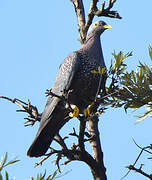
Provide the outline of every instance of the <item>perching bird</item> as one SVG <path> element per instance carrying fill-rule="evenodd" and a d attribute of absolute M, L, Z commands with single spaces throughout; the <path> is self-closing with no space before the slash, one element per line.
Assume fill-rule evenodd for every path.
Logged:
<path fill-rule="evenodd" d="M 105 66 L 100 40 L 100 36 L 106 29 L 113 28 L 102 21 L 99 21 L 92 24 L 89 29 L 87 34 L 86 41 L 82 48 L 74 52 L 67 56 L 60 66 L 59 71 L 56 78 L 52 88 L 52 92 L 58 96 L 62 96 L 64 91 L 69 92 L 70 91 L 68 98 L 68 102 L 78 107 L 80 113 L 83 113 L 86 108 L 94 101 L 98 93 L 103 87 L 105 83 L 105 79 L 101 73 L 92 73 L 93 70 L 98 71 L 98 67 L 104 68 Z M 69 115 L 66 108 L 66 102 L 63 100 L 61 98 L 49 95 L 44 111 L 42 115 L 39 128 L 35 138 L 27 153 L 28 156 L 33 157 L 39 157 L 45 154 L 49 147 L 54 137 L 59 131 L 62 127 L 70 118 L 64 118 Z"/>

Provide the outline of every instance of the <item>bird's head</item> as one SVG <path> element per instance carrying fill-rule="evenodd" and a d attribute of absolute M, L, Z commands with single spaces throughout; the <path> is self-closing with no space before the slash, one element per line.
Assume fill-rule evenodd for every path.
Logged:
<path fill-rule="evenodd" d="M 87 33 L 87 40 L 88 38 L 88 37 L 98 34 L 99 35 L 105 31 L 106 29 L 110 29 L 113 27 L 108 25 L 103 21 L 98 21 L 96 22 L 95 22 L 92 24 L 91 25 L 89 28 L 88 32 Z"/>

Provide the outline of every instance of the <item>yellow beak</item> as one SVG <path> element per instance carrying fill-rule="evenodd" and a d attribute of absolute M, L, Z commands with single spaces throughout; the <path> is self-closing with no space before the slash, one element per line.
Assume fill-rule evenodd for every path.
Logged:
<path fill-rule="evenodd" d="M 102 26 L 106 29 L 111 29 L 113 27 L 109 25 L 107 25 Z"/>

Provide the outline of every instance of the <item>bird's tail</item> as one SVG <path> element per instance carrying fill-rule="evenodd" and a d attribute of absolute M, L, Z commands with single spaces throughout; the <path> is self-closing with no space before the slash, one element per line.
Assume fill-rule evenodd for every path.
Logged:
<path fill-rule="evenodd" d="M 67 116 L 67 112 L 63 106 L 60 100 L 55 107 L 53 111 L 49 117 L 48 119 L 43 119 L 43 115 L 42 118 L 41 123 L 40 121 L 40 126 L 38 130 L 37 134 L 34 140 L 27 153 L 28 156 L 33 157 L 39 157 L 45 154 L 49 147 L 54 137 L 59 131 L 61 128 L 68 120 L 69 119 L 65 118 Z"/>

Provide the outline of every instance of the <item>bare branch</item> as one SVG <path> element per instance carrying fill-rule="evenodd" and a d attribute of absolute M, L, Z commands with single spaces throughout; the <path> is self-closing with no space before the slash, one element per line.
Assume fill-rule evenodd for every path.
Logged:
<path fill-rule="evenodd" d="M 61 172 L 60 169 L 59 161 L 62 159 L 62 153 L 58 153 L 57 159 L 56 160 L 56 164 L 59 172 Z"/>
<path fill-rule="evenodd" d="M 74 136 L 78 138 L 80 137 L 76 134 L 76 131 L 74 127 L 73 129 L 73 133 L 69 133 L 69 135 Z"/>
<path fill-rule="evenodd" d="M 85 23 L 86 33 L 88 31 L 89 27 L 92 23 L 93 19 L 95 15 L 95 13 L 93 12 L 97 11 L 97 4 L 98 0 L 92 0 L 91 2 L 89 11 L 87 16 L 86 25 Z"/>
<path fill-rule="evenodd" d="M 41 117 L 41 115 L 42 114 L 38 113 L 37 107 L 30 104 L 32 103 L 29 101 L 29 99 L 27 103 L 21 100 L 16 98 L 12 99 L 4 96 L 0 96 L 1 99 L 5 99 L 15 104 L 21 108 L 21 110 L 17 110 L 17 112 L 26 112 L 28 114 L 28 118 L 24 118 L 26 119 L 25 126 L 32 126 L 34 125 L 36 121 L 40 121 Z"/>
<path fill-rule="evenodd" d="M 74 6 L 75 12 L 77 16 L 78 22 L 78 31 L 80 35 L 79 39 L 81 44 L 83 44 L 85 40 L 86 36 L 85 21 L 85 15 L 83 1 L 81 0 L 72 0 L 72 2 Z"/>
<path fill-rule="evenodd" d="M 92 23 L 93 19 L 95 15 L 99 17 L 104 16 L 112 18 L 116 18 L 121 19 L 121 18 L 118 12 L 116 11 L 111 11 L 112 8 L 116 1 L 117 0 L 109 0 L 109 3 L 106 9 L 105 6 L 105 1 L 102 3 L 101 8 L 102 9 L 98 10 L 97 5 L 98 0 L 92 0 L 88 14 L 85 27 L 86 32 L 88 31 L 89 27 Z"/>
<path fill-rule="evenodd" d="M 84 118 L 83 117 L 80 121 L 80 125 L 79 134 L 78 142 L 80 150 L 80 151 L 84 151 L 85 150 L 84 143 L 84 135 L 86 126 L 86 122 Z"/>
<path fill-rule="evenodd" d="M 139 159 L 143 153 L 144 152 L 148 152 L 146 153 L 152 154 L 151 152 L 146 149 L 151 149 L 152 146 L 150 145 L 151 146 L 142 147 L 138 145 L 134 139 L 133 140 L 134 142 L 137 147 L 141 149 L 141 150 L 134 163 L 132 164 L 134 165 L 130 165 L 125 168 L 128 168 L 130 170 L 120 179 L 124 179 L 127 175 L 128 177 L 128 173 L 129 174 L 131 170 L 134 170 L 139 173 L 147 177 L 148 177 L 152 178 L 152 176 L 147 174 L 141 170 L 143 165 L 142 163 L 140 166 L 141 167 L 137 169 L 136 167 L 135 169 L 135 166 L 137 163 Z"/>
<path fill-rule="evenodd" d="M 48 159 L 48 158 L 54 154 L 59 153 L 61 152 L 57 150 L 56 150 L 52 148 L 51 147 L 51 151 L 47 154 L 46 154 L 44 158 L 42 158 L 37 164 L 36 162 L 34 167 L 36 167 L 40 165 L 42 165 L 42 163 Z"/>
<path fill-rule="evenodd" d="M 105 6 L 105 0 L 102 4 L 101 9 L 96 11 L 95 14 L 95 15 L 99 17 L 102 16 L 106 16 L 107 17 L 121 19 L 122 18 L 117 11 L 111 11 L 111 10 L 113 6 L 116 1 L 117 0 L 109 0 L 109 3 L 106 9 Z"/>
<path fill-rule="evenodd" d="M 141 170 L 141 168 L 136 168 L 132 165 L 125 167 L 128 168 L 130 170 L 134 170 L 134 171 L 139 173 L 148 178 L 151 180 L 152 180 L 152 175 L 150 173 L 150 175 Z"/>
<path fill-rule="evenodd" d="M 91 25 L 95 15 L 99 17 L 104 16 L 112 18 L 116 18 L 121 19 L 121 18 L 118 12 L 116 11 L 111 11 L 112 8 L 116 1 L 117 0 L 109 0 L 109 3 L 107 7 L 105 7 L 105 1 L 102 3 L 101 8 L 99 11 L 97 7 L 97 2 L 100 0 L 92 0 L 90 6 L 89 11 L 87 16 L 87 20 L 85 20 L 85 14 L 83 2 L 82 0 L 71 0 L 72 4 L 73 2 L 74 7 L 78 22 L 78 31 L 80 36 L 79 39 L 81 44 L 84 44 L 86 38 L 87 32 L 90 26 Z"/>
<path fill-rule="evenodd" d="M 137 147 L 141 149 L 141 151 L 144 151 L 150 154 L 152 154 L 152 152 L 151 152 L 146 149 L 152 149 L 152 145 L 151 145 L 144 147 L 139 146 L 133 138 L 133 140 L 134 142 Z"/>
<path fill-rule="evenodd" d="M 68 149 L 64 141 L 65 137 L 64 139 L 58 134 L 60 133 L 56 134 L 56 139 L 55 139 L 62 148 L 62 149 L 66 149 L 67 150 Z M 67 138 L 67 137 L 66 136 L 66 138 Z"/>
<path fill-rule="evenodd" d="M 96 176 L 98 176 L 102 179 L 105 180 L 107 179 L 106 174 L 106 170 L 104 166 L 103 159 L 103 153 L 101 147 L 99 135 L 98 126 L 98 117 L 95 117 L 88 121 L 88 123 L 87 128 L 90 133 L 91 136 L 94 137 L 91 141 L 90 139 L 90 144 L 92 149 L 92 153 L 95 160 L 96 160 L 97 166 L 96 172 Z"/>

